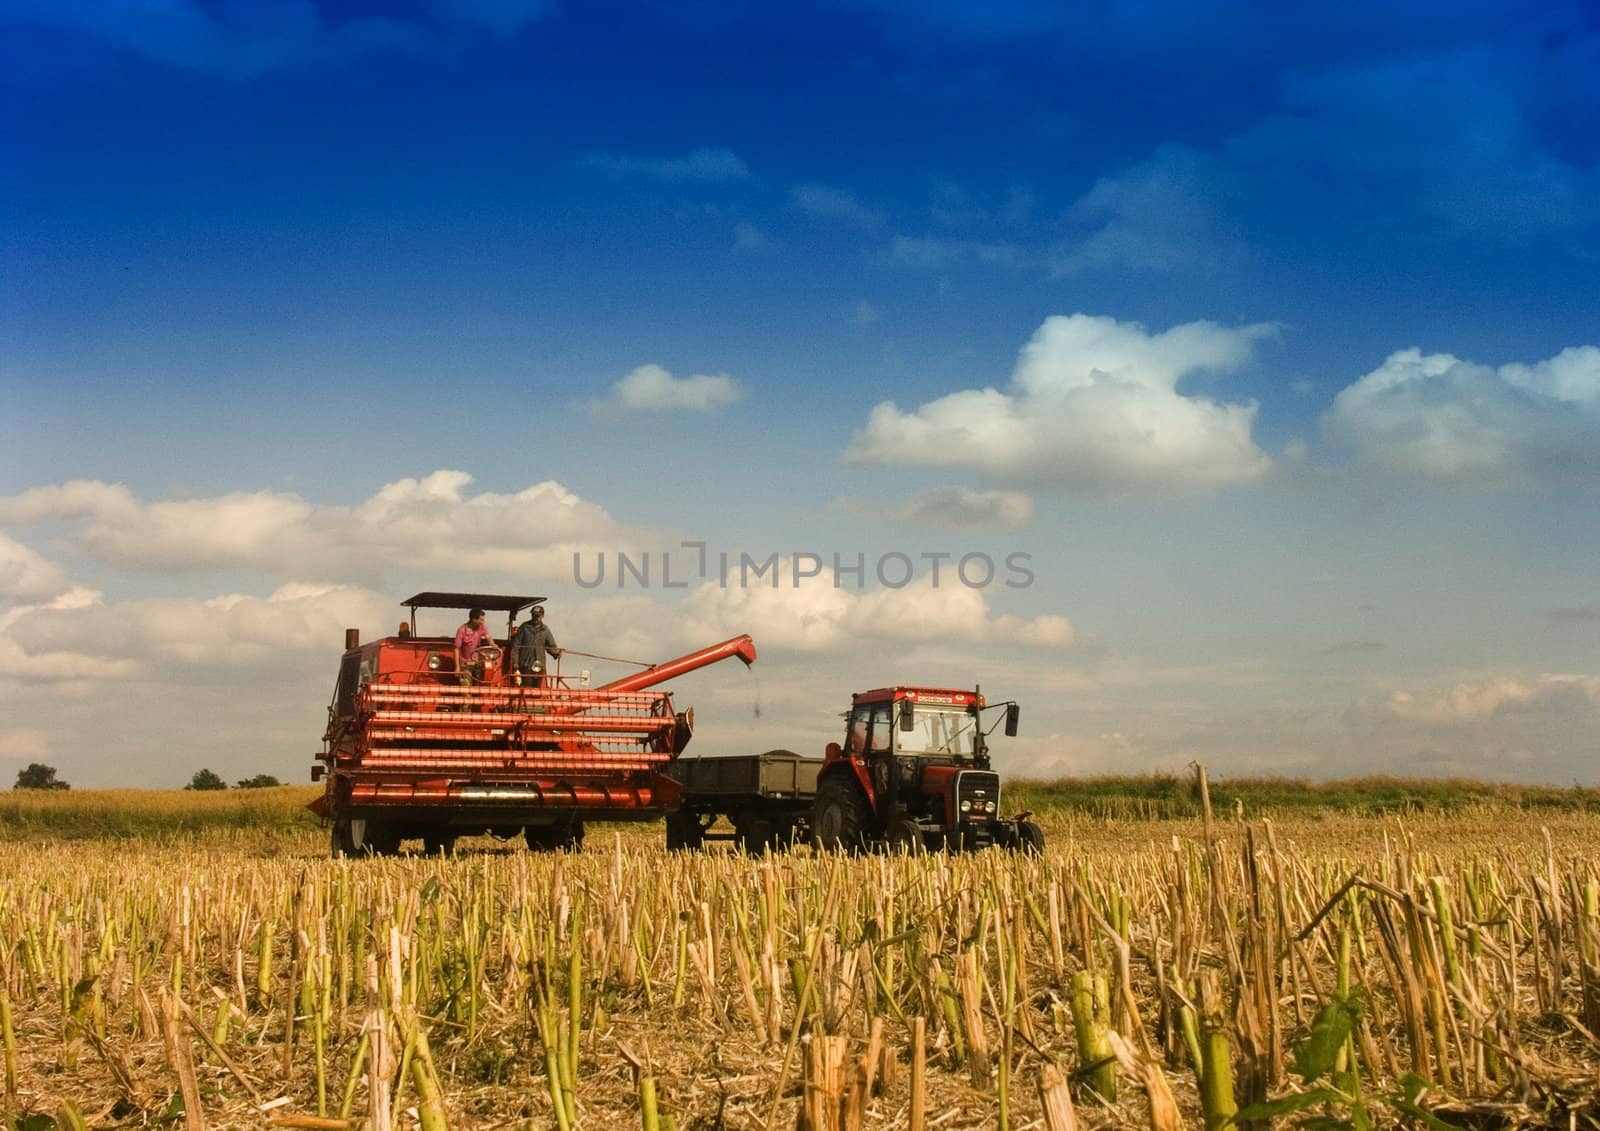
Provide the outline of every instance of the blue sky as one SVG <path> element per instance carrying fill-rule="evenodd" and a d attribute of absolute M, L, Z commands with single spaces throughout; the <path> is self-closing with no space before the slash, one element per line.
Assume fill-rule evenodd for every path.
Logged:
<path fill-rule="evenodd" d="M 298 775 L 343 622 L 381 630 L 395 601 L 418 587 L 533 588 L 556 597 L 551 622 L 611 653 L 618 640 L 659 659 L 722 630 L 756 632 L 769 701 L 756 719 L 744 677 L 696 675 L 706 747 L 823 741 L 850 686 L 916 678 L 1002 688 L 1031 704 L 1016 772 L 1166 769 L 1200 757 L 1222 772 L 1423 772 L 1589 781 L 1600 706 L 1600 284 L 1600 18 L 1591 4 L 1458 4 L 1263 13 L 1257 6 L 838 3 L 791 9 L 699 4 L 667 9 L 524 2 L 47 4 L 23 0 L 0 14 L 0 759 L 49 759 L 82 783 L 183 779 L 200 763 Z M 571 582 L 572 552 L 668 550 L 687 537 L 750 553 L 1031 552 L 1038 580 L 1027 590 L 912 587 L 884 594 L 582 591 Z M 151 703 L 112 759 L 97 747 L 110 697 Z M 225 742 L 179 720 L 184 703 L 223 723 Z"/>

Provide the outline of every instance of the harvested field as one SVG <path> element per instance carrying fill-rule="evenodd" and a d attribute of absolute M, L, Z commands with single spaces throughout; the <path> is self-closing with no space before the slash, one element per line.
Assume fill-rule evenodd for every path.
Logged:
<path fill-rule="evenodd" d="M 1276 1100 L 1277 1126 L 1599 1127 L 1600 818 L 1578 812 L 1525 817 L 1503 811 L 1453 816 L 1292 818 L 1277 822 L 1125 821 L 1059 814 L 1045 820 L 1051 850 L 1040 860 L 994 852 L 959 857 L 666 855 L 656 826 L 593 835 L 579 855 L 538 855 L 476 840 L 457 858 L 330 861 L 315 831 L 220 831 L 202 837 L 0 843 L 5 1111 L 97 1126 L 526 1128 L 1001 1127 L 1222 1127 L 1239 1110 Z"/>

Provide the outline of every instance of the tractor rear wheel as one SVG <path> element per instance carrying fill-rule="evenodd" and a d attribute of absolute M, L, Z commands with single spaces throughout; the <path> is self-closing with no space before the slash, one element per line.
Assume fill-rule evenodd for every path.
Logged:
<path fill-rule="evenodd" d="M 815 797 L 811 827 L 814 846 L 823 850 L 860 851 L 864 846 L 870 811 L 866 797 L 856 782 L 835 774 L 819 783 Z"/>

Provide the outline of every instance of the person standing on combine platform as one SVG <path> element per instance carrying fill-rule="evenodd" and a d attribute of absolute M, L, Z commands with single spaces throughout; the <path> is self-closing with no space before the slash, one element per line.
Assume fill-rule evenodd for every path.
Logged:
<path fill-rule="evenodd" d="M 518 629 L 513 639 L 514 657 L 519 680 L 523 686 L 544 687 L 549 657 L 560 657 L 562 652 L 549 628 L 543 622 L 543 606 L 535 605 L 531 611 L 530 619 Z"/>
<path fill-rule="evenodd" d="M 493 639 L 485 624 L 485 611 L 474 607 L 469 612 L 469 620 L 458 628 L 454 641 L 457 669 L 461 684 L 470 684 L 475 676 L 480 683 L 483 677 L 483 661 L 478 655 L 481 649 L 495 645 Z"/>

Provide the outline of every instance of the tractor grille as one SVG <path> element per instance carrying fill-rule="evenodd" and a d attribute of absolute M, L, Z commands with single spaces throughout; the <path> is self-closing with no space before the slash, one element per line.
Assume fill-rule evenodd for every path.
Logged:
<path fill-rule="evenodd" d="M 959 772 L 956 779 L 956 796 L 957 820 L 992 820 L 997 816 L 1000 797 L 1000 777 L 996 772 L 971 770 Z M 964 808 L 964 803 L 970 803 L 970 808 Z M 984 808 L 979 810 L 980 803 Z"/>

